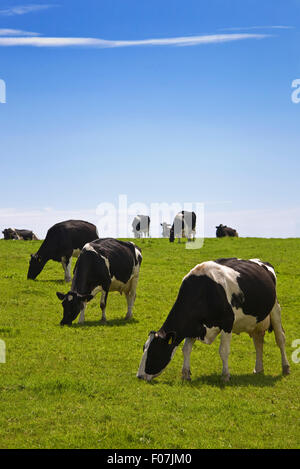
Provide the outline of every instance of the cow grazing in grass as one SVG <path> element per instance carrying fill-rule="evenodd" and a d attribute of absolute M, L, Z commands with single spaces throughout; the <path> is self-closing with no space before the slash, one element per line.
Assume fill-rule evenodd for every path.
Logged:
<path fill-rule="evenodd" d="M 191 212 L 182 210 L 182 211 L 178 213 L 175 217 L 172 225 L 170 231 L 169 241 L 173 243 L 176 237 L 180 243 L 180 238 L 186 237 L 190 241 L 193 235 L 193 240 L 195 240 L 196 216 L 195 212 Z"/>
<path fill-rule="evenodd" d="M 106 307 L 108 291 L 118 291 L 122 294 L 124 292 L 126 296 L 128 309 L 126 319 L 132 318 L 132 310 L 136 295 L 136 290 L 142 258 L 141 251 L 134 243 L 121 241 L 110 238 L 104 238 L 98 239 L 85 245 L 75 265 L 71 290 L 66 294 L 57 292 L 58 299 L 62 300 L 63 312 L 63 318 L 60 325 L 70 325 L 80 313 L 79 323 L 84 322 L 84 315 L 86 303 L 92 299 L 98 292 L 102 292 L 101 297 L 100 305 L 102 312 L 102 321 L 106 322 Z"/>
<path fill-rule="evenodd" d="M 24 229 L 17 229 L 7 228 L 2 231 L 5 240 L 11 240 L 9 239 L 18 240 L 26 240 L 24 241 L 31 240 L 38 240 L 37 236 L 32 231 Z"/>
<path fill-rule="evenodd" d="M 170 236 L 171 224 L 166 224 L 168 223 L 165 222 L 161 223 L 162 229 L 162 236 L 165 238 L 169 238 Z"/>
<path fill-rule="evenodd" d="M 211 344 L 219 333 L 221 334 L 219 353 L 223 363 L 223 381 L 228 381 L 230 377 L 228 366 L 228 359 L 232 333 L 246 332 L 252 337 L 256 351 L 256 360 L 254 372 L 258 373 L 263 371 L 263 345 L 265 330 L 274 330 L 276 342 L 281 351 L 282 368 L 283 374 L 289 374 L 289 365 L 285 350 L 285 337 L 281 322 L 281 313 L 276 294 L 276 279 L 274 268 L 268 263 L 262 262 L 258 259 L 244 260 L 233 258 L 204 262 L 197 265 L 183 278 L 177 299 L 166 320 L 158 332 L 151 332 L 144 346 L 144 351 L 137 376 L 149 381 L 160 374 L 171 360 L 178 345 L 185 339 L 183 350 L 184 359 L 182 371 L 182 378 L 190 381 L 190 355 L 194 341 L 199 340 L 206 344 Z"/>
<path fill-rule="evenodd" d="M 220 238 L 223 237 L 238 237 L 238 234 L 236 230 L 225 225 L 220 224 L 219 226 L 216 226 L 216 237 Z"/>
<path fill-rule="evenodd" d="M 136 215 L 132 223 L 132 227 L 135 238 L 148 237 L 149 237 L 150 223 L 150 217 L 146 215 Z"/>
<path fill-rule="evenodd" d="M 34 254 L 31 255 L 27 277 L 29 279 L 35 279 L 43 269 L 46 263 L 50 260 L 61 262 L 65 273 L 65 282 L 71 282 L 71 260 L 72 256 L 78 256 L 83 246 L 88 242 L 98 238 L 98 234 L 96 226 L 88 222 L 79 220 L 69 220 L 63 222 L 57 223 L 48 230 L 46 237 L 38 251 Z"/>

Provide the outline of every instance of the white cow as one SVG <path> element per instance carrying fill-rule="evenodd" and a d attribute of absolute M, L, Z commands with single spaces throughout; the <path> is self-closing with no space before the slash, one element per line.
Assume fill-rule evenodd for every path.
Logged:
<path fill-rule="evenodd" d="M 162 236 L 165 238 L 169 238 L 170 234 L 171 226 L 171 224 L 166 224 L 168 223 L 164 222 L 162 224 L 161 222 L 162 230 Z"/>
<path fill-rule="evenodd" d="M 144 237 L 148 237 L 150 236 L 149 232 L 150 226 L 150 217 L 146 215 L 136 215 L 132 223 L 132 227 L 135 238 L 140 238 L 144 236 Z"/>

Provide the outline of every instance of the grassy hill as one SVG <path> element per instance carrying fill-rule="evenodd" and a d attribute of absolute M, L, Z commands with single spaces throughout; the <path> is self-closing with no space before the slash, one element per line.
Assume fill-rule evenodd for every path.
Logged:
<path fill-rule="evenodd" d="M 109 293 L 107 309 L 107 325 L 101 324 L 100 295 L 87 305 L 85 324 L 62 328 L 58 325 L 62 317 L 62 307 L 56 296 L 55 291 L 68 292 L 68 287 L 63 281 L 62 265 L 50 261 L 35 282 L 26 280 L 30 252 L 36 252 L 41 242 L 0 241 L 0 338 L 6 342 L 6 363 L 0 363 L 0 448 L 7 448 L 230 448 L 300 448 L 299 414 L 300 364 L 292 362 L 292 342 L 300 337 L 300 239 L 269 239 L 241 238 L 237 239 L 206 239 L 202 249 L 188 250 L 183 243 L 171 245 L 167 239 L 138 240 L 137 244 L 142 248 L 143 258 L 133 318 L 125 322 L 126 298 L 116 293 Z M 272 263 L 278 276 L 278 296 L 282 309 L 283 326 L 286 333 L 286 348 L 291 367 L 291 376 L 282 377 L 280 354 L 273 334 L 266 334 L 264 352 L 265 375 L 253 375 L 255 352 L 252 341 L 247 334 L 233 335 L 229 363 L 232 381 L 224 386 L 221 381 L 221 362 L 218 352 L 219 338 L 210 346 L 196 342 L 191 357 L 192 382 L 186 384 L 181 381 L 182 354 L 180 346 L 171 363 L 162 375 L 149 384 L 135 377 L 142 354 L 142 348 L 150 330 L 156 330 L 161 326 L 175 300 L 183 276 L 196 264 L 206 260 L 231 256 L 243 258 L 259 257 Z"/>

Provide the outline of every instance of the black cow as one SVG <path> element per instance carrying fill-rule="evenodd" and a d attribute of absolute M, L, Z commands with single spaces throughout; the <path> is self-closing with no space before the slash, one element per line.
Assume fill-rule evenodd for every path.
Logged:
<path fill-rule="evenodd" d="M 87 243 L 99 237 L 96 226 L 88 222 L 79 220 L 70 220 L 54 224 L 48 231 L 46 237 L 39 249 L 36 253 L 31 255 L 27 277 L 29 279 L 35 279 L 43 269 L 46 263 L 50 260 L 61 262 L 65 273 L 65 281 L 67 282 L 71 281 L 71 260 L 72 256 L 78 256 L 83 246 Z"/>
<path fill-rule="evenodd" d="M 37 236 L 32 231 L 24 229 L 17 229 L 7 228 L 2 231 L 5 240 L 11 240 L 9 239 L 18 240 L 26 240 L 24 241 L 31 240 L 38 240 Z"/>
<path fill-rule="evenodd" d="M 285 337 L 281 322 L 281 311 L 276 295 L 276 277 L 274 269 L 269 263 L 262 262 L 258 259 L 244 260 L 232 258 L 205 262 L 195 266 L 183 279 L 177 299 L 166 320 L 158 332 L 151 332 L 144 346 L 144 351 L 137 376 L 149 381 L 160 374 L 170 361 L 176 349 L 181 342 L 186 339 L 183 347 L 184 361 L 182 371 L 182 378 L 190 380 L 190 356 L 193 343 L 198 340 L 210 345 L 220 332 L 221 338 L 219 351 L 223 364 L 223 370 L 222 374 L 225 381 L 229 380 L 228 358 L 232 333 L 246 332 L 252 337 L 256 351 L 256 362 L 254 372 L 258 373 L 263 371 L 263 348 L 264 334 L 267 329 L 274 330 L 276 342 L 281 351 L 282 367 L 283 374 L 289 374 L 289 365 L 285 350 Z"/>
<path fill-rule="evenodd" d="M 174 221 L 170 230 L 170 234 L 169 239 L 170 242 L 174 242 L 176 236 L 179 242 L 182 237 L 186 237 L 190 241 L 193 234 L 193 240 L 195 240 L 196 216 L 195 212 L 191 212 L 183 210 L 175 215 Z"/>
<path fill-rule="evenodd" d="M 147 235 L 149 238 L 150 221 L 150 217 L 146 215 L 136 215 L 132 223 L 132 227 L 135 238 L 141 238 L 144 234 L 145 238 Z"/>
<path fill-rule="evenodd" d="M 102 321 L 106 322 L 106 307 L 108 292 L 115 291 L 124 292 L 126 296 L 128 309 L 126 319 L 132 318 L 132 310 L 136 295 L 136 290 L 142 258 L 141 251 L 134 243 L 121 241 L 110 238 L 102 238 L 86 244 L 83 248 L 74 268 L 74 275 L 71 290 L 66 294 L 57 292 L 58 299 L 62 300 L 63 312 L 63 318 L 60 325 L 70 325 L 80 313 L 79 323 L 84 322 L 84 315 L 86 303 L 92 299 L 98 292 L 102 292 L 100 304 L 102 312 Z"/>
<path fill-rule="evenodd" d="M 216 226 L 216 237 L 218 237 L 219 238 L 228 236 L 229 237 L 238 237 L 238 234 L 236 230 L 225 225 L 220 224 L 219 226 Z"/>

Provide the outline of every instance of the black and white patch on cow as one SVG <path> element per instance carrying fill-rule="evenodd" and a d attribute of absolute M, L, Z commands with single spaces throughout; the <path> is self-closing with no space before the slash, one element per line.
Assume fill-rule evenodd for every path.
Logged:
<path fill-rule="evenodd" d="M 197 340 L 210 345 L 220 333 L 221 337 L 219 352 L 223 365 L 222 376 L 225 381 L 229 380 L 228 359 L 232 334 L 246 332 L 252 337 L 256 352 L 255 373 L 263 372 L 263 345 L 265 330 L 274 330 L 276 342 L 280 350 L 283 374 L 289 374 L 289 365 L 285 350 L 285 336 L 281 321 L 281 311 L 276 294 L 276 275 L 272 265 L 257 259 L 244 260 L 235 258 L 204 262 L 195 266 L 183 279 L 177 298 L 166 320 L 158 332 L 151 332 L 144 346 L 144 351 L 137 375 L 138 377 L 149 381 L 160 374 L 171 360 L 178 345 L 185 339 L 183 350 L 184 359 L 181 378 L 189 380 L 191 375 L 190 368 L 190 356 L 193 344 Z"/>
<path fill-rule="evenodd" d="M 216 226 L 216 237 L 220 238 L 223 237 L 238 237 L 238 234 L 236 230 L 230 227 L 228 227 L 225 225 L 220 224 L 219 226 Z"/>
<path fill-rule="evenodd" d="M 146 215 L 136 215 L 132 223 L 132 228 L 135 238 L 148 237 L 150 236 L 150 217 Z"/>
<path fill-rule="evenodd" d="M 171 227 L 172 225 L 165 222 L 163 222 L 162 224 L 161 222 L 162 230 L 162 237 L 164 238 L 168 238 L 170 237 L 170 233 Z"/>
<path fill-rule="evenodd" d="M 97 229 L 94 224 L 80 220 L 67 220 L 53 225 L 48 231 L 45 239 L 37 252 L 31 255 L 27 277 L 29 279 L 34 280 L 40 273 L 43 269 L 46 263 L 50 260 L 61 262 L 65 275 L 65 282 L 71 282 L 71 265 L 72 257 L 78 257 L 82 248 L 86 243 L 94 240 L 99 237 Z"/>
<path fill-rule="evenodd" d="M 181 238 L 187 238 L 188 241 L 195 241 L 196 227 L 196 216 L 195 212 L 191 212 L 184 210 L 180 211 L 175 217 L 172 225 L 170 229 L 169 241 L 174 243 L 175 238 L 178 238 L 178 242 L 180 242 Z"/>
<path fill-rule="evenodd" d="M 2 231 L 5 240 L 11 240 L 9 239 L 16 240 L 26 240 L 24 241 L 33 240 L 38 240 L 37 236 L 33 233 L 33 231 L 25 229 L 7 228 Z"/>
<path fill-rule="evenodd" d="M 86 244 L 83 248 L 77 261 L 74 270 L 74 275 L 71 290 L 66 294 L 57 292 L 58 298 L 62 301 L 63 311 L 63 318 L 60 325 L 70 325 L 80 313 L 79 323 L 83 323 L 84 319 L 86 304 L 95 297 L 97 293 L 101 292 L 100 307 L 102 311 L 102 321 L 106 322 L 106 308 L 108 293 L 112 291 L 117 291 L 125 294 L 127 302 L 127 310 L 126 319 L 132 318 L 132 310 L 136 296 L 136 291 L 142 258 L 141 251 L 134 243 L 121 241 L 111 238 L 102 238 Z"/>

